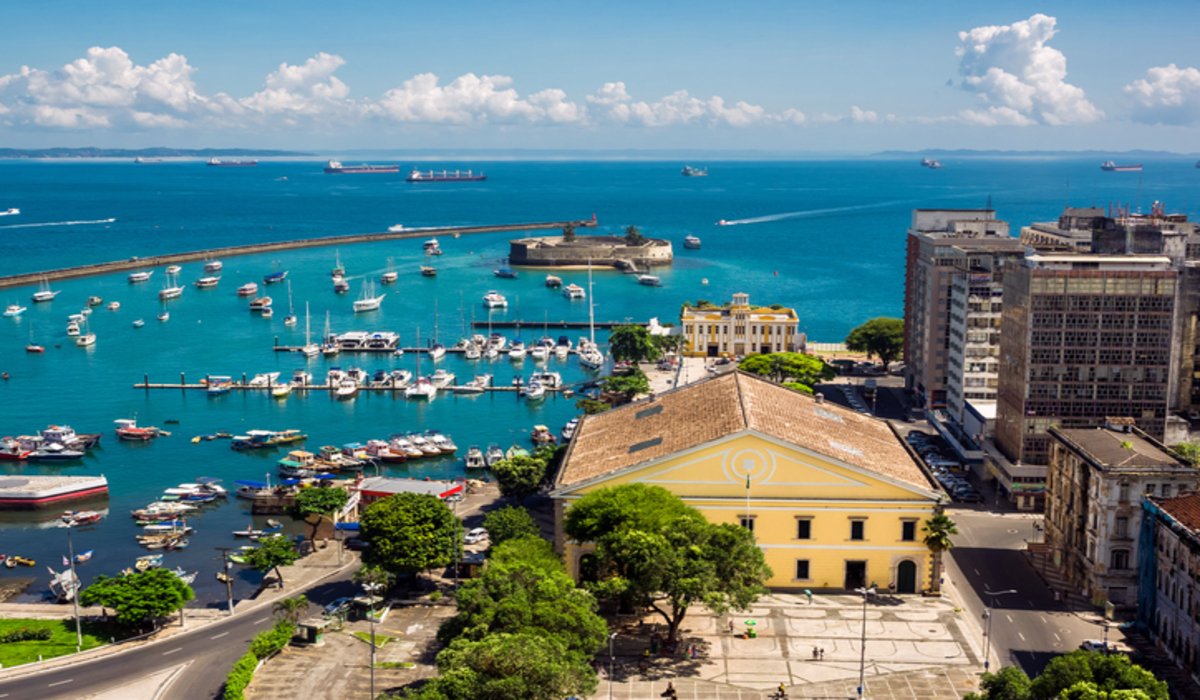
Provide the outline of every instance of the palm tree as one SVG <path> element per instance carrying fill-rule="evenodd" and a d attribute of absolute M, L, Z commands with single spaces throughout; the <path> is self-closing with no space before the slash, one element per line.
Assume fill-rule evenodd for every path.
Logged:
<path fill-rule="evenodd" d="M 922 526 L 922 530 L 926 533 L 922 542 L 928 547 L 932 555 L 932 568 L 930 576 L 930 592 L 936 595 L 940 594 L 940 589 L 943 552 L 953 547 L 951 536 L 958 534 L 956 524 L 946 515 L 942 512 L 938 512 Z"/>
<path fill-rule="evenodd" d="M 295 597 L 282 599 L 274 603 L 272 607 L 274 613 L 277 619 L 284 620 L 296 625 L 308 608 L 309 602 L 304 594 Z"/>
<path fill-rule="evenodd" d="M 645 240 L 637 226 L 631 225 L 625 229 L 625 238 L 628 245 L 639 245 Z"/>

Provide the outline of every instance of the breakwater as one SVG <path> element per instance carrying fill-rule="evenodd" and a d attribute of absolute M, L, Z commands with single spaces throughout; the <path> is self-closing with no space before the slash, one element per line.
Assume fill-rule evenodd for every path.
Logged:
<path fill-rule="evenodd" d="M 562 229 L 568 226 L 578 228 L 595 227 L 595 218 L 586 220 L 539 222 L 453 227 L 429 227 L 369 233 L 349 234 L 231 246 L 145 257 L 134 257 L 129 259 L 13 275 L 0 276 L 0 288 L 35 285 L 44 279 L 50 281 L 79 278 L 188 262 L 296 249 L 347 245 L 385 241 L 443 236 L 458 236 L 488 233 Z"/>

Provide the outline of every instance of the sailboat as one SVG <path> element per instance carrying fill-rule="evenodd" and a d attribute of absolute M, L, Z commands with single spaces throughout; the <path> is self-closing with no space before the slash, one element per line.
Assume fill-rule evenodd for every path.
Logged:
<path fill-rule="evenodd" d="M 29 343 L 26 347 L 26 352 L 31 353 L 44 353 L 45 351 L 44 347 L 38 344 L 34 341 L 33 331 L 31 329 L 30 334 L 30 339 Z"/>
<path fill-rule="evenodd" d="M 445 347 L 438 342 L 438 302 L 435 297 L 434 304 L 434 334 L 433 343 L 430 347 L 429 354 L 432 360 L 436 362 L 444 357 L 446 353 Z"/>
<path fill-rule="evenodd" d="M 53 291 L 50 288 L 48 278 L 43 276 L 41 283 L 40 289 L 32 295 L 32 301 L 36 303 L 48 302 L 53 300 L 59 294 L 61 290 Z"/>
<path fill-rule="evenodd" d="M 387 270 L 381 276 L 381 284 L 388 285 L 396 282 L 398 278 L 398 274 L 395 270 L 393 258 L 389 257 Z"/>
<path fill-rule="evenodd" d="M 307 357 L 311 358 L 317 356 L 321 351 L 321 347 L 311 342 L 310 327 L 310 315 L 308 302 L 306 302 L 306 316 L 305 339 L 305 345 L 301 348 L 301 352 Z"/>
<path fill-rule="evenodd" d="M 594 312 L 594 296 L 591 261 L 589 257 L 588 266 L 588 295 L 589 309 L 589 342 L 587 348 L 581 348 L 579 352 L 581 366 L 590 369 L 599 370 L 605 362 L 605 357 L 598 347 L 595 341 Z"/>
<path fill-rule="evenodd" d="M 421 355 L 418 351 L 416 371 L 413 381 L 405 390 L 405 397 L 408 398 L 432 400 L 437 396 L 437 389 L 429 378 L 420 375 L 420 363 Z M 416 338 L 417 348 L 420 344 L 420 335 L 418 326 L 416 333 Z"/>
<path fill-rule="evenodd" d="M 378 310 L 386 295 L 383 294 L 376 296 L 375 291 L 374 282 L 370 281 L 364 281 L 362 292 L 359 299 L 353 303 L 353 309 L 355 313 Z"/>
<path fill-rule="evenodd" d="M 324 332 L 322 338 L 322 353 L 327 356 L 337 355 L 340 351 L 338 344 L 333 338 L 331 331 L 330 320 L 330 312 L 327 310 Z"/>
<path fill-rule="evenodd" d="M 340 251 L 335 251 L 335 265 L 331 272 L 331 276 L 335 278 L 344 277 L 345 275 L 345 268 L 340 259 Z"/>
<path fill-rule="evenodd" d="M 86 347 L 94 345 L 96 341 L 96 334 L 90 331 L 87 320 L 85 317 L 84 324 L 84 332 L 75 338 L 75 344 L 79 347 Z"/>
<path fill-rule="evenodd" d="M 167 281 L 163 289 L 159 291 L 158 297 L 164 301 L 181 297 L 184 288 L 178 285 L 177 277 L 171 275 L 167 275 Z"/>
<path fill-rule="evenodd" d="M 288 315 L 284 319 L 285 326 L 293 326 L 297 324 L 298 320 L 294 310 L 291 282 L 292 281 L 288 280 L 288 289 L 289 311 Z"/>

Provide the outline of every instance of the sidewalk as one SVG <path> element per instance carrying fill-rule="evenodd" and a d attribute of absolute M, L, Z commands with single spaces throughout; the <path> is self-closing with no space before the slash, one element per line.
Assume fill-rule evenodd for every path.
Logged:
<path fill-rule="evenodd" d="M 71 654 L 31 664 L 0 670 L 0 679 L 9 679 L 36 674 L 82 662 L 124 653 L 158 643 L 182 633 L 191 631 L 228 617 L 225 608 L 185 608 L 183 612 L 183 624 L 179 625 L 179 616 L 174 616 L 164 621 L 161 628 L 148 637 L 131 641 L 99 647 L 77 654 Z M 282 569 L 285 586 L 282 590 L 270 585 L 271 578 L 265 582 L 269 587 L 261 589 L 252 597 L 235 603 L 235 614 L 240 615 L 254 609 L 267 606 L 279 599 L 293 596 L 324 579 L 358 564 L 358 555 L 354 552 L 345 552 L 343 565 L 338 563 L 338 545 L 331 543 L 324 549 L 319 549 L 291 566 Z M 71 617 L 71 606 L 36 604 L 1 604 L 0 617 L 48 616 L 50 607 L 58 610 L 57 618 L 66 619 Z M 80 611 L 94 617 L 100 617 L 101 611 L 96 608 L 88 608 Z"/>

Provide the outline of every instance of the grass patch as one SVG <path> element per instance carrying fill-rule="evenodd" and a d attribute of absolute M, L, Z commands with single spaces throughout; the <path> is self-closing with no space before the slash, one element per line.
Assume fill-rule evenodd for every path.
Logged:
<path fill-rule="evenodd" d="M 415 662 L 376 662 L 376 668 L 385 669 L 410 669 L 415 668 Z"/>
<path fill-rule="evenodd" d="M 386 635 L 376 634 L 375 637 L 375 642 L 376 648 L 381 648 L 394 639 L 394 638 Z M 369 632 L 356 631 L 351 633 L 351 635 L 367 644 L 371 644 L 371 636 Z"/>
<path fill-rule="evenodd" d="M 5 668 L 36 661 L 40 658 L 47 659 L 76 652 L 76 636 L 73 620 L 0 619 L 0 634 L 19 629 L 49 629 L 52 635 L 50 639 L 44 641 L 34 640 L 0 644 L 0 664 Z M 109 627 L 85 623 L 83 627 L 83 649 L 89 649 L 108 643 L 111 636 L 115 636 Z"/>

